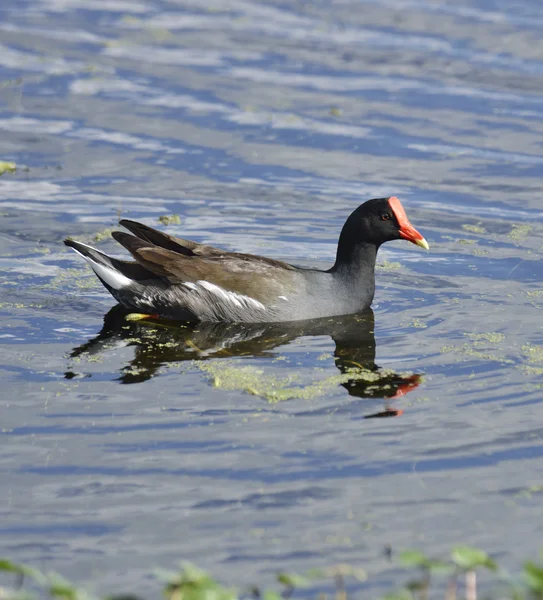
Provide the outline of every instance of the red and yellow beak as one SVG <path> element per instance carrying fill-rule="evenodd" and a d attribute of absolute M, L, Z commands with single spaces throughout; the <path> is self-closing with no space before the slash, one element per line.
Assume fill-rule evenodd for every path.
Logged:
<path fill-rule="evenodd" d="M 400 227 L 399 233 L 401 237 L 429 251 L 429 244 L 421 234 L 412 226 L 407 217 L 404 209 L 400 201 L 397 197 L 390 197 L 388 201 L 391 209 Z"/>

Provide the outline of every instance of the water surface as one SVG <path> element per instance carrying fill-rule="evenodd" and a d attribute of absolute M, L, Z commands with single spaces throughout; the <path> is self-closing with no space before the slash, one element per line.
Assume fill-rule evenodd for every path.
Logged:
<path fill-rule="evenodd" d="M 482 546 L 511 567 L 539 548 L 543 421 L 539 417 L 543 364 L 541 320 L 543 223 L 541 196 L 543 112 L 543 16 L 539 2 L 394 0 L 294 3 L 216 0 L 205 5 L 196 0 L 33 0 L 0 7 L 0 159 L 16 161 L 20 169 L 0 177 L 0 260 L 2 284 L 2 423 L 0 548 L 11 558 L 62 572 L 103 592 L 153 589 L 152 565 L 171 566 L 187 558 L 231 583 L 269 582 L 278 568 L 303 569 L 341 561 L 364 565 L 378 587 L 403 580 L 382 554 L 387 543 L 395 550 L 415 546 L 437 555 L 459 542 Z M 431 243 L 431 254 L 399 241 L 381 250 L 374 319 L 269 330 L 210 328 L 174 331 L 127 323 L 92 274 L 61 242 L 67 234 L 116 254 L 121 251 L 105 232 L 122 216 L 165 228 L 170 233 L 229 248 L 325 268 L 331 264 L 340 227 L 348 213 L 366 198 L 399 195 L 413 223 Z M 372 382 L 348 378 L 349 360 L 376 374 Z M 160 224 L 159 216 L 178 214 L 182 223 Z M 295 388 L 288 399 L 268 391 Z"/>

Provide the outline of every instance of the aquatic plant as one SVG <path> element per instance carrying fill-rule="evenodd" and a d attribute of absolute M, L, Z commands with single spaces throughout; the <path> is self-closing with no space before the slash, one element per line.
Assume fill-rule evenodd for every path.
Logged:
<path fill-rule="evenodd" d="M 483 550 L 467 546 L 457 546 L 446 560 L 431 558 L 417 550 L 405 550 L 398 555 L 399 563 L 417 574 L 404 587 L 384 596 L 385 600 L 427 600 L 432 597 L 454 600 L 460 595 L 468 600 L 476 600 L 478 591 L 477 573 L 484 570 L 494 574 L 501 587 L 492 593 L 485 590 L 485 597 L 518 600 L 534 600 L 543 599 L 543 564 L 530 560 L 525 563 L 521 572 L 516 578 L 509 575 Z M 341 564 L 312 570 L 302 575 L 290 572 L 277 573 L 277 589 L 262 589 L 257 585 L 241 590 L 224 586 L 206 572 L 191 564 L 185 563 L 176 571 L 157 571 L 156 576 L 162 587 L 162 595 L 167 600 L 288 600 L 299 588 L 310 588 L 314 595 L 304 591 L 303 597 L 313 596 L 322 600 L 345 600 L 371 595 L 359 584 L 367 580 L 367 572 L 362 568 L 346 564 Z M 0 600 L 32 600 L 45 594 L 54 600 L 99 600 L 96 596 L 77 586 L 56 573 L 44 573 L 40 570 L 0 558 L 0 571 L 15 576 L 11 588 L 0 587 Z M 105 596 L 103 600 L 141 600 L 137 595 L 128 593 L 115 596 Z M 39 591 L 35 593 L 26 589 L 27 580 Z M 387 548 L 387 555 L 392 562 L 393 557 L 392 548 Z M 333 593 L 322 590 L 330 590 L 330 582 L 333 582 Z"/>
<path fill-rule="evenodd" d="M 4 174 L 5 173 L 15 173 L 17 169 L 16 163 L 12 162 L 0 161 L 0 175 Z"/>

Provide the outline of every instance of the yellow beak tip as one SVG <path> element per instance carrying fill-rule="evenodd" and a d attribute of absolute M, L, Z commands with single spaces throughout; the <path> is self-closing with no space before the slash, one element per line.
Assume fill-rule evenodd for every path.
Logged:
<path fill-rule="evenodd" d="M 425 249 L 425 250 L 429 250 L 430 248 L 428 242 L 426 241 L 427 240 L 423 238 L 415 241 L 416 245 L 417 245 Z"/>

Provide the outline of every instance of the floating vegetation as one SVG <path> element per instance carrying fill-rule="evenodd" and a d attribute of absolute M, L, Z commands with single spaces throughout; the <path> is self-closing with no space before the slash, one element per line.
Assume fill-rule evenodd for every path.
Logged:
<path fill-rule="evenodd" d="M 336 374 L 308 384 L 304 384 L 298 374 L 288 374 L 282 377 L 265 374 L 263 369 L 252 366 L 240 366 L 236 363 L 231 362 L 206 362 L 196 361 L 192 364 L 209 375 L 213 386 L 228 391 L 240 391 L 264 398 L 271 403 L 294 399 L 308 400 L 328 394 L 340 385 L 354 381 L 364 381 L 370 383 L 377 383 L 384 378 L 392 376 L 395 372 L 386 370 L 374 371 L 357 367 L 350 368 L 347 373 Z"/>
<path fill-rule="evenodd" d="M 470 344 L 464 344 L 461 346 L 444 346 L 439 350 L 443 353 L 448 353 L 450 352 L 460 354 L 472 358 L 481 359 L 479 360 L 498 362 L 506 364 L 511 364 L 515 361 L 490 353 L 486 353 L 476 349 Z"/>
<path fill-rule="evenodd" d="M 5 173 L 15 173 L 17 169 L 17 167 L 16 163 L 12 162 L 0 161 L 0 176 L 4 174 Z"/>
<path fill-rule="evenodd" d="M 34 248 L 31 252 L 33 254 L 50 254 L 51 252 L 51 248 L 44 246 L 42 247 L 38 247 Z"/>
<path fill-rule="evenodd" d="M 516 361 L 494 353 L 481 351 L 481 347 L 496 346 L 505 340 L 505 335 L 497 332 L 488 332 L 486 333 L 464 333 L 466 337 L 470 338 L 470 342 L 465 343 L 459 346 L 444 346 L 439 350 L 444 353 L 450 352 L 462 355 L 468 357 L 486 361 L 499 362 L 505 364 L 512 364 Z"/>
<path fill-rule="evenodd" d="M 98 287 L 96 277 L 90 275 L 94 274 L 88 265 L 83 265 L 83 268 L 71 268 L 59 270 L 57 275 L 48 283 L 42 286 L 41 289 L 63 289 L 67 283 L 70 288 L 77 287 L 81 290 L 89 290 Z"/>
<path fill-rule="evenodd" d="M 171 225 L 177 225 L 181 224 L 181 217 L 177 214 L 173 214 L 171 215 L 163 215 L 158 217 L 158 221 L 162 224 L 166 226 Z"/>
<path fill-rule="evenodd" d="M 444 353 L 453 353 L 463 355 L 467 357 L 487 361 L 498 362 L 504 364 L 513 364 L 525 374 L 537 376 L 543 375 L 543 345 L 527 343 L 518 348 L 508 348 L 512 354 L 512 358 L 508 358 L 495 352 L 489 352 L 487 347 L 494 347 L 496 348 L 506 340 L 506 336 L 502 333 L 496 332 L 489 332 L 485 333 L 465 333 L 464 335 L 470 339 L 470 343 L 465 343 L 459 346 L 445 345 L 439 350 Z"/>
<path fill-rule="evenodd" d="M 483 343 L 497 344 L 502 342 L 505 340 L 505 336 L 503 333 L 493 332 L 486 333 L 467 333 L 463 334 L 468 337 L 473 341 L 475 345 L 480 345 Z"/>
<path fill-rule="evenodd" d="M 381 262 L 376 265 L 376 268 L 382 270 L 396 270 L 401 269 L 402 265 L 398 262 L 386 261 Z"/>
<path fill-rule="evenodd" d="M 529 235 L 532 230 L 532 226 L 525 224 L 513 224 L 512 229 L 509 233 L 508 236 L 511 240 L 516 241 L 521 241 L 525 239 Z"/>
<path fill-rule="evenodd" d="M 410 327 L 423 329 L 428 327 L 428 325 L 423 321 L 417 318 L 414 318 L 405 325 L 409 327 Z"/>
<path fill-rule="evenodd" d="M 29 303 L 15 302 L 17 303 L 11 302 L 0 302 L 0 310 L 17 309 L 28 309 L 32 308 L 37 309 L 41 309 L 46 307 L 46 303 L 39 303 L 33 302 Z"/>
<path fill-rule="evenodd" d="M 487 230 L 479 223 L 475 225 L 473 224 L 464 224 L 462 225 L 462 229 L 469 232 L 479 234 L 486 234 Z"/>
<path fill-rule="evenodd" d="M 107 239 L 110 239 L 111 237 L 112 232 L 116 230 L 118 228 L 113 227 L 109 227 L 101 230 L 96 233 L 92 236 L 92 241 L 96 243 L 99 243 Z"/>
<path fill-rule="evenodd" d="M 114 231 L 118 230 L 118 227 L 107 227 L 100 230 L 93 234 L 87 235 L 78 235 L 77 238 L 78 241 L 82 241 L 84 243 L 99 243 L 103 241 L 111 239 L 111 235 Z M 76 239 L 72 236 L 67 236 L 67 239 Z"/>
<path fill-rule="evenodd" d="M 340 117 L 342 114 L 342 110 L 338 107 L 334 106 L 330 108 L 329 113 L 330 115 L 336 117 Z"/>
<path fill-rule="evenodd" d="M 521 350 L 522 354 L 530 364 L 543 364 L 543 345 L 529 344 L 529 343 L 522 346 Z"/>

